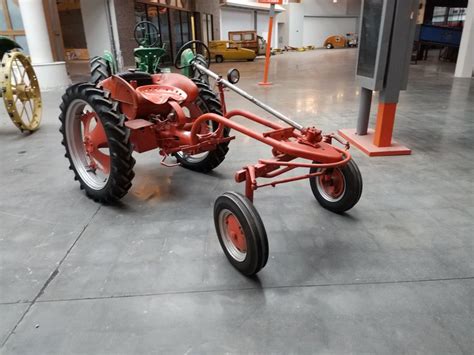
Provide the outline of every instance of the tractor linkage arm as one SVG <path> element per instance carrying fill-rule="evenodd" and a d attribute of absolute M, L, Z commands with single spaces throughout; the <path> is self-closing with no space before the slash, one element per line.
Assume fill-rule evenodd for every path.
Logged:
<path fill-rule="evenodd" d="M 193 62 L 195 68 L 216 80 L 220 92 L 224 117 L 210 113 L 200 116 L 193 124 L 190 135 L 191 143 L 198 146 L 201 140 L 198 134 L 201 124 L 207 121 L 216 121 L 220 127 L 211 135 L 220 137 L 225 126 L 237 131 L 272 147 L 273 159 L 259 160 L 257 164 L 246 166 L 235 174 L 236 182 L 246 182 L 246 196 L 252 201 L 254 191 L 258 188 L 266 186 L 274 187 L 278 184 L 305 179 L 324 174 L 325 169 L 341 167 L 350 161 L 349 144 L 334 134 L 322 135 L 320 130 L 313 127 L 306 128 L 255 98 L 243 90 L 198 63 Z M 285 127 L 248 112 L 240 110 L 233 110 L 226 113 L 223 87 L 227 87 L 292 127 Z M 256 179 L 260 177 L 265 178 L 274 178 L 296 168 L 316 168 L 316 172 L 279 180 L 272 181 L 258 186 Z M 234 116 L 241 116 L 271 129 L 271 131 L 259 133 L 231 120 Z M 345 146 L 345 151 L 332 145 L 332 139 L 336 140 Z M 292 161 L 299 158 L 310 160 L 312 163 L 294 162 Z"/>
<path fill-rule="evenodd" d="M 250 101 L 289 125 L 303 133 L 305 129 L 302 125 L 287 117 L 281 113 L 260 101 L 235 85 L 224 79 L 219 75 L 213 72 L 195 61 L 194 60 L 193 64 L 195 68 L 211 77 L 216 80 L 219 87 L 224 86 L 228 88 Z"/>

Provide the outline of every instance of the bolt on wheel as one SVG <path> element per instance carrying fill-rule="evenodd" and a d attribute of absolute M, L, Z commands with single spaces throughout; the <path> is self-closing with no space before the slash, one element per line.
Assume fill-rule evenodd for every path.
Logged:
<path fill-rule="evenodd" d="M 36 75 L 32 66 L 28 58 L 21 52 L 17 50 L 12 50 L 4 54 L 2 61 L 2 69 L 3 73 L 1 80 L 2 94 L 5 106 L 12 121 L 21 131 L 34 131 L 38 129 L 41 121 L 41 109 L 42 105 L 40 89 Z"/>
<path fill-rule="evenodd" d="M 252 202 L 242 195 L 234 192 L 227 192 L 217 198 L 214 207 L 214 221 L 219 241 L 226 256 L 232 265 L 243 274 L 247 276 L 253 276 L 264 267 L 268 259 L 268 242 L 265 228 L 261 219 Z"/>

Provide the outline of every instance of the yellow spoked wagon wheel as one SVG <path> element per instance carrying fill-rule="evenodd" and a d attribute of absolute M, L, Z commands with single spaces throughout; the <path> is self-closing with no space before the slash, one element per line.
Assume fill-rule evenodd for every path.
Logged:
<path fill-rule="evenodd" d="M 13 123 L 22 131 L 34 131 L 38 129 L 41 121 L 41 109 L 42 105 L 40 89 L 36 75 L 29 59 L 21 52 L 17 50 L 12 50 L 4 54 L 2 61 L 1 80 L 2 94 L 5 106 Z"/>

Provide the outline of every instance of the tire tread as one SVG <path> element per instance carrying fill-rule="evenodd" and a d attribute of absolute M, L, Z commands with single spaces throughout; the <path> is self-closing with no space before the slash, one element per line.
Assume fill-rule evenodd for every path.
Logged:
<path fill-rule="evenodd" d="M 117 201 L 123 197 L 129 191 L 134 175 L 133 168 L 135 164 L 135 160 L 132 156 L 133 148 L 129 138 L 130 134 L 129 129 L 125 127 L 125 118 L 116 108 L 117 106 L 110 100 L 106 98 L 106 92 L 96 88 L 94 84 L 90 83 L 81 83 L 74 85 L 67 89 L 65 94 L 62 96 L 61 111 L 59 118 L 61 125 L 59 130 L 63 136 L 62 143 L 66 150 L 65 157 L 70 161 L 69 169 L 74 172 L 74 179 L 80 181 L 80 188 L 85 190 L 87 195 L 97 202 L 106 203 L 112 203 Z M 75 167 L 70 155 L 67 143 L 68 139 L 66 131 L 66 115 L 68 107 L 75 99 L 81 99 L 89 103 L 97 114 L 103 126 L 107 136 L 111 160 L 111 166 L 109 179 L 105 187 L 101 190 L 94 190 L 88 187 L 86 183 L 82 180 Z"/>

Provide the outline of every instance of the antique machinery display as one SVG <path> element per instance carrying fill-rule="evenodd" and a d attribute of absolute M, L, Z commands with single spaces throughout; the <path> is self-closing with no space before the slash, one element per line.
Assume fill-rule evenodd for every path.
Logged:
<path fill-rule="evenodd" d="M 42 105 L 40 89 L 36 75 L 29 59 L 21 50 L 21 46 L 17 43 L 7 37 L 0 36 L 0 57 L 2 58 L 0 76 L 1 95 L 3 99 L 8 114 L 12 121 L 22 132 L 27 131 L 31 132 L 38 129 L 41 121 Z"/>
<path fill-rule="evenodd" d="M 245 166 L 235 174 L 235 181 L 245 183 L 245 195 L 229 191 L 217 198 L 214 207 L 214 220 L 218 237 L 225 254 L 232 265 L 245 275 L 254 275 L 265 266 L 268 258 L 268 242 L 264 224 L 252 202 L 255 191 L 262 188 L 309 178 L 311 191 L 321 206 L 338 214 L 347 211 L 357 203 L 362 193 L 362 177 L 348 150 L 348 144 L 334 134 L 324 134 L 316 127 L 305 127 L 253 97 L 236 85 L 239 80 L 239 72 L 235 69 L 228 71 L 227 80 L 200 64 L 200 60 L 178 60 L 190 57 L 197 45 L 207 47 L 202 42 L 190 41 L 180 49 L 175 61 L 176 69 L 183 69 L 192 66 L 216 81 L 219 96 L 206 84 L 201 82 L 197 84 L 184 75 L 172 73 L 151 74 L 139 72 L 115 74 L 96 85 L 89 83 L 79 83 L 68 88 L 62 99 L 60 120 L 66 154 L 75 177 L 88 196 L 99 202 L 110 203 L 126 195 L 131 186 L 135 161 L 132 155 L 133 151 L 142 152 L 158 149 L 162 159 L 161 164 L 167 167 L 178 166 L 201 172 L 208 172 L 218 167 L 225 159 L 229 144 L 235 137 L 228 135 L 232 129 L 271 147 L 270 157 Z M 279 119 L 285 124 L 279 124 L 243 110 L 227 110 L 224 89 L 228 89 L 240 95 Z M 265 130 L 261 133 L 233 120 L 237 117 L 256 123 Z M 278 177 L 301 168 L 307 171 L 282 178 Z M 270 179 L 265 183 L 260 183 L 259 179 Z M 177 159 L 170 163 L 171 155 Z M 334 146 L 336 140 L 342 147 Z M 210 61 L 208 49 L 206 61 Z"/>

